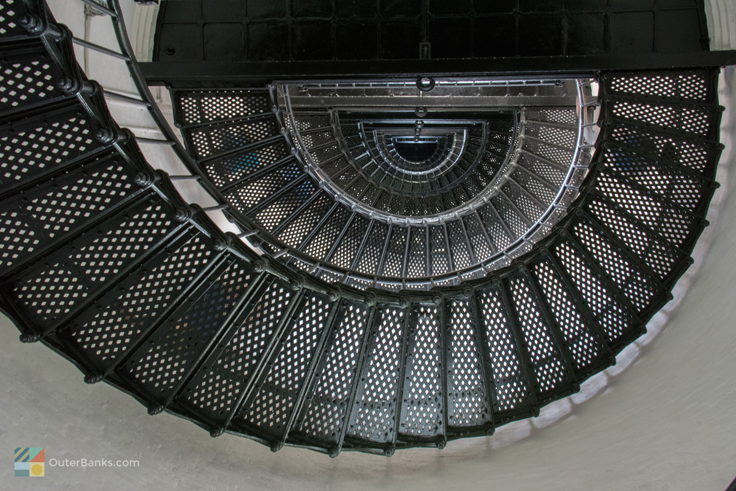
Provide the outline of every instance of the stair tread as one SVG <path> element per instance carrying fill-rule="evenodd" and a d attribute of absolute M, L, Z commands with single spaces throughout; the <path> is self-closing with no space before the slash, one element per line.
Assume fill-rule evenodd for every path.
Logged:
<path fill-rule="evenodd" d="M 449 439 L 490 434 L 501 424 L 538 415 L 541 406 L 574 393 L 587 378 L 615 363 L 615 355 L 644 332 L 647 321 L 667 300 L 704 225 L 721 146 L 715 141 L 720 114 L 714 90 L 716 71 L 702 70 L 631 74 L 603 73 L 603 133 L 593 163 L 578 159 L 578 119 L 571 108 L 530 108 L 526 139 L 514 146 L 515 122 L 498 116 L 482 133 L 477 125 L 464 144 L 483 149 L 438 177 L 440 198 L 427 192 L 422 205 L 437 212 L 413 216 L 409 196 L 422 194 L 405 174 L 388 172 L 365 147 L 354 114 L 335 124 L 323 114 L 300 115 L 307 156 L 295 151 L 294 128 L 274 113 L 269 89 L 175 90 L 176 118 L 203 173 L 232 202 L 231 216 L 242 215 L 268 235 L 251 234 L 258 251 L 221 232 L 204 213 L 184 204 L 167 177 L 145 163 L 134 141 L 114 140 L 119 131 L 96 90 L 56 96 L 60 76 L 81 71 L 59 56 L 61 66 L 50 72 L 48 95 L 7 100 L 0 127 L 0 305 L 16 320 L 25 341 L 43 339 L 78 363 L 89 381 L 105 380 L 130 393 L 155 413 L 164 410 L 187 417 L 217 436 L 224 431 L 249 436 L 277 450 L 284 444 L 307 446 L 335 455 L 348 448 L 391 455 L 396 448 L 445 445 Z M 14 28 L 0 31 L 0 44 L 28 49 L 12 51 L 17 70 L 30 70 L 68 41 L 40 45 Z M 506 159 L 517 159 L 492 196 L 460 214 L 456 206 L 481 192 Z M 343 187 L 331 188 L 312 173 L 309 158 L 320 162 L 327 177 Z M 335 141 L 337 126 L 353 141 L 342 150 Z M 588 176 L 572 182 L 567 176 L 577 172 Z M 525 240 L 539 226 L 539 241 Z M 337 199 L 347 193 L 361 203 Z"/>

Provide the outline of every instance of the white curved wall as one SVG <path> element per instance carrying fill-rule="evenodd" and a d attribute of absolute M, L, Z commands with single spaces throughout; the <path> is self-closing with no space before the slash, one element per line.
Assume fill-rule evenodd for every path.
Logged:
<path fill-rule="evenodd" d="M 704 4 L 710 42 L 710 50 L 731 50 L 736 49 L 736 2 L 733 0 L 706 0 Z"/>

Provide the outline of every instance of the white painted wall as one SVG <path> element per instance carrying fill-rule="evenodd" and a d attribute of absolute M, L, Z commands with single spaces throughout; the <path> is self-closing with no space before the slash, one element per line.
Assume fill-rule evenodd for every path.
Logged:
<path fill-rule="evenodd" d="M 736 49 L 736 0 L 705 0 L 705 10 L 711 50 L 731 50 Z"/>

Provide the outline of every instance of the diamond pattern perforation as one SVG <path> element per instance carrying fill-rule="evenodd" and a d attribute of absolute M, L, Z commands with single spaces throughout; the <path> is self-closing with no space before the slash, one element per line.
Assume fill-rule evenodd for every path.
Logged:
<path fill-rule="evenodd" d="M 542 160 L 550 161 L 564 168 L 568 166 L 572 160 L 573 154 L 573 150 L 563 149 L 553 145 L 540 141 L 525 139 L 523 142 L 522 148 L 534 156 L 541 157 Z"/>
<path fill-rule="evenodd" d="M 295 212 L 298 208 L 315 194 L 318 190 L 312 181 L 304 181 L 287 193 L 283 195 L 272 204 L 263 209 L 254 215 L 255 220 L 266 230 L 271 232 Z"/>
<path fill-rule="evenodd" d="M 509 323 L 508 314 L 504 308 L 498 290 L 486 290 L 479 295 L 479 304 L 481 320 L 487 341 L 498 407 L 494 409 L 502 413 L 511 411 L 528 403 L 530 395 L 522 369 L 522 360 L 511 331 L 512 327 Z"/>
<path fill-rule="evenodd" d="M 568 347 L 577 370 L 584 370 L 599 361 L 599 357 L 603 356 L 605 352 L 596 338 L 591 332 L 592 327 L 587 325 L 579 311 L 580 307 L 574 303 L 575 296 L 566 290 L 562 282 L 547 260 L 538 263 L 533 270 L 537 281 L 550 309 L 552 315 L 564 338 L 565 345 Z"/>
<path fill-rule="evenodd" d="M 556 118 L 572 117 L 571 123 L 547 124 L 536 108 L 531 114 L 540 119 L 528 122 L 528 143 L 541 157 L 529 157 L 530 167 L 520 182 L 532 183 L 529 190 L 515 180 L 501 183 L 502 193 L 482 212 L 468 214 L 463 211 L 442 220 L 432 218 L 421 224 L 392 221 L 366 213 L 362 207 L 345 207 L 343 198 L 336 207 L 313 199 L 319 195 L 299 192 L 306 176 L 298 175 L 298 165 L 281 161 L 272 169 L 264 168 L 252 179 L 232 180 L 218 168 L 220 161 L 201 163 L 224 192 L 235 209 L 256 221 L 259 227 L 273 233 L 287 246 L 296 248 L 305 254 L 283 254 L 282 259 L 324 281 L 395 290 L 403 287 L 425 289 L 433 282 L 416 280 L 430 276 L 444 276 L 433 280 L 439 285 L 457 283 L 482 276 L 480 265 L 522 238 L 547 207 L 543 198 L 556 199 L 554 179 L 561 185 L 577 136 L 575 111 L 552 111 Z M 423 182 L 401 176 L 398 168 L 383 171 L 376 152 L 376 142 L 368 142 L 355 117 L 343 119 L 340 133 L 354 158 L 342 155 L 328 115 L 299 112 L 292 115 L 286 126 L 300 130 L 298 139 L 312 155 L 306 165 L 319 167 L 320 173 L 332 176 L 325 179 L 356 200 L 398 217 L 426 214 L 436 215 L 463 203 L 482 192 L 495 176 L 514 139 L 516 124 L 512 117 L 472 127 L 467 135 L 468 153 L 459 157 L 453 170 L 432 174 L 442 182 L 442 194 L 421 193 Z M 197 125 L 192 131 L 205 133 L 227 125 L 219 123 L 211 126 Z M 394 147 L 383 139 L 383 150 L 396 157 Z M 446 277 L 455 271 L 467 269 L 453 278 Z M 503 260 L 493 262 L 492 268 L 503 266 Z M 193 133 L 189 133 L 190 144 L 195 145 Z M 422 194 L 422 199 L 415 200 L 412 193 Z M 234 120 L 232 125 L 241 125 L 243 120 Z M 467 174 L 474 165 L 477 172 Z M 377 222 L 385 222 L 380 230 Z"/>
<path fill-rule="evenodd" d="M 571 125 L 575 124 L 577 118 L 574 109 L 566 109 L 559 108 L 555 109 L 527 110 L 527 118 L 531 120 L 532 119 L 538 121 L 560 123 Z"/>
<path fill-rule="evenodd" d="M 349 416 L 348 401 L 352 385 L 355 380 L 359 353 L 364 338 L 368 316 L 367 309 L 357 304 L 349 304 L 344 307 L 336 325 L 334 338 L 325 355 L 326 359 L 322 371 L 316 375 L 317 382 L 297 428 L 298 432 L 312 439 L 336 444 L 345 418 Z"/>
<path fill-rule="evenodd" d="M 152 198 L 137 205 L 122 217 L 107 222 L 104 228 L 72 242 L 76 252 L 69 257 L 64 250 L 46 260 L 49 266 L 26 271 L 14 281 L 12 291 L 18 302 L 30 311 L 40 325 L 49 326 L 62 319 L 107 281 L 111 279 L 125 267 L 161 239 L 172 227 L 173 222 L 169 207 L 158 198 Z"/>
<path fill-rule="evenodd" d="M 291 183 L 296 179 L 304 175 L 303 171 L 294 163 L 290 163 L 276 169 L 271 173 L 265 175 L 254 181 L 245 183 L 226 195 L 227 200 L 239 211 L 245 213 L 265 200 L 271 197 L 287 185 Z"/>
<path fill-rule="evenodd" d="M 427 229 L 423 227 L 411 227 L 410 232 L 410 241 L 408 255 L 406 259 L 407 263 L 406 272 L 407 277 L 417 278 L 427 276 L 429 264 L 427 237 L 428 236 Z"/>
<path fill-rule="evenodd" d="M 645 156 L 616 154 L 612 152 L 605 155 L 604 160 L 607 167 L 627 180 L 637 186 L 646 188 L 651 195 L 656 197 L 660 202 L 672 204 L 687 212 L 694 212 L 700 204 L 706 184 L 700 178 L 669 165 L 667 161 L 655 160 Z"/>
<path fill-rule="evenodd" d="M 555 249 L 556 255 L 589 307 L 594 313 L 599 324 L 603 327 L 609 343 L 613 344 L 628 332 L 631 325 L 630 315 L 589 267 L 586 260 L 579 255 L 569 243 L 563 241 Z"/>
<path fill-rule="evenodd" d="M 541 312 L 542 307 L 538 303 L 525 279 L 521 278 L 515 278 L 509 281 L 509 288 L 512 301 L 515 307 L 518 322 L 524 337 L 536 382 L 536 387 L 540 394 L 545 394 L 559 388 L 569 380 L 569 375 L 566 371 L 559 348 L 555 344 L 551 331 L 552 327 L 547 324 Z"/>
<path fill-rule="evenodd" d="M 356 201 L 368 202 L 373 207 L 386 213 L 403 216 L 420 216 L 436 214 L 443 214 L 477 196 L 493 178 L 508 151 L 515 127 L 510 113 L 503 115 L 507 120 L 490 122 L 495 131 L 486 135 L 481 126 L 470 126 L 462 136 L 463 142 L 455 148 L 445 142 L 425 162 L 412 164 L 400 156 L 391 138 L 380 129 L 355 128 L 360 123 L 353 118 L 341 119 L 342 139 L 348 158 L 345 164 L 333 167 L 328 173 L 333 176 L 332 183 L 337 191 Z M 329 143 L 329 132 L 303 134 L 304 147 L 310 148 Z M 366 200 L 365 189 L 375 189 L 381 187 L 385 194 L 376 200 Z M 329 158 L 329 153 L 317 149 L 319 159 Z M 497 152 L 500 158 L 484 158 L 486 152 Z M 364 177 L 357 178 L 360 169 Z M 333 170 L 343 172 L 338 176 Z"/>
<path fill-rule="evenodd" d="M 248 178 L 252 174 L 273 165 L 274 164 L 288 155 L 288 147 L 282 142 L 278 142 L 243 152 L 233 156 L 208 161 L 202 164 L 203 167 L 208 177 L 218 188 L 222 188 Z"/>
<path fill-rule="evenodd" d="M 644 103 L 622 100 L 614 101 L 611 109 L 614 116 L 625 120 L 696 135 L 706 137 L 712 135 L 714 126 L 713 109 L 707 107 L 687 106 L 672 106 L 659 103 Z"/>
<path fill-rule="evenodd" d="M 441 350 L 439 312 L 436 306 L 419 305 L 413 309 L 410 320 L 410 328 L 408 337 L 411 341 L 406 354 L 406 367 L 402 403 L 402 410 L 399 428 L 400 434 L 422 437 L 430 437 L 438 435 L 444 431 L 442 422 L 443 418 L 442 373 L 444 368 L 441 363 Z"/>
<path fill-rule="evenodd" d="M 511 245 L 515 238 L 506 229 L 501 222 L 498 215 L 494 210 L 493 205 L 489 203 L 478 209 L 478 213 L 483 225 L 486 229 L 490 238 L 493 242 L 497 249 L 505 248 Z"/>
<path fill-rule="evenodd" d="M 86 118 L 78 114 L 74 113 L 49 118 L 32 129 L 21 130 L 0 135 L 0 187 L 23 181 L 36 175 L 40 172 L 76 158 L 85 153 L 97 149 L 99 145 L 94 138 L 91 126 Z"/>
<path fill-rule="evenodd" d="M 560 169 L 550 164 L 530 153 L 523 153 L 519 159 L 519 166 L 522 166 L 533 174 L 543 179 L 544 179 L 557 189 L 561 186 L 564 181 L 564 172 Z"/>
<path fill-rule="evenodd" d="M 341 241 L 339 243 L 334 253 L 330 258 L 331 263 L 339 267 L 346 268 L 350 268 L 355 259 L 363 239 L 367 231 L 370 221 L 362 216 L 356 215 L 353 219 Z"/>
<path fill-rule="evenodd" d="M 0 65 L 0 112 L 14 111 L 21 107 L 30 106 L 43 102 L 47 102 L 64 97 L 54 84 L 59 77 L 59 69 L 54 65 L 49 56 L 42 52 L 23 55 L 23 61 L 11 61 L 5 58 Z"/>
<path fill-rule="evenodd" d="M 136 381 L 146 392 L 161 401 L 175 390 L 185 375 L 195 367 L 194 363 L 205 350 L 212 339 L 223 327 L 223 322 L 247 286 L 251 278 L 238 262 L 230 264 L 224 272 L 216 279 L 210 278 L 207 283 L 190 297 L 189 301 L 161 326 L 147 342 L 143 345 L 118 372 Z"/>
<path fill-rule="evenodd" d="M 289 327 L 285 339 L 268 372 L 265 379 L 248 407 L 242 412 L 242 416 L 235 421 L 237 425 L 242 417 L 243 424 L 256 428 L 267 435 L 283 436 L 286 430 L 286 425 L 297 401 L 297 397 L 303 384 L 320 338 L 324 333 L 331 305 L 325 297 L 308 294 L 293 322 Z"/>
<path fill-rule="evenodd" d="M 216 154 L 222 153 L 252 144 L 279 134 L 279 128 L 275 119 L 269 118 L 222 126 L 212 126 L 189 131 L 188 139 L 192 142 L 195 156 L 200 159 Z"/>
<path fill-rule="evenodd" d="M 429 227 L 430 241 L 430 254 L 431 270 L 433 275 L 438 275 L 447 273 L 450 269 L 449 257 L 450 253 L 448 246 L 448 239 L 444 226 L 438 225 Z"/>
<path fill-rule="evenodd" d="M 590 253 L 599 265 L 603 267 L 609 278 L 613 280 L 620 290 L 639 311 L 643 311 L 658 292 L 658 286 L 648 277 L 632 262 L 626 258 L 612 246 L 610 242 L 590 225 L 581 221 L 574 226 L 573 233 L 579 241 Z"/>
<path fill-rule="evenodd" d="M 197 274 L 208 262 L 213 249 L 199 236 L 189 237 L 180 244 L 162 252 L 160 263 L 149 270 L 142 269 L 100 300 L 100 304 L 105 306 L 98 310 L 94 310 L 83 316 L 64 334 L 83 351 L 88 358 L 104 370 L 112 365 L 139 337 L 191 283 Z M 155 264 L 156 258 L 151 260 Z"/>
<path fill-rule="evenodd" d="M 313 238 L 305 245 L 304 250 L 305 253 L 318 260 L 324 259 L 328 252 L 336 242 L 351 216 L 351 211 L 339 205 L 332 213 L 329 220 L 321 224 Z"/>
<path fill-rule="evenodd" d="M 365 374 L 361 380 L 361 388 L 355 403 L 354 414 L 348 428 L 348 436 L 377 443 L 387 443 L 391 441 L 394 429 L 394 419 L 396 408 L 396 399 L 400 366 L 403 362 L 400 358 L 402 343 L 402 326 L 404 322 L 405 311 L 394 307 L 383 307 L 378 314 L 373 336 L 375 341 L 369 352 Z"/>
<path fill-rule="evenodd" d="M 372 227 L 368 233 L 368 237 L 364 244 L 364 248 L 360 253 L 360 257 L 355 270 L 368 275 L 372 275 L 376 274 L 389 230 L 388 225 L 378 222 L 374 222 Z"/>
<path fill-rule="evenodd" d="M 541 217 L 545 210 L 543 209 L 516 184 L 508 183 L 502 187 L 502 188 L 507 197 L 511 200 L 517 209 L 530 221 L 536 221 Z"/>
<path fill-rule="evenodd" d="M 254 370 L 270 344 L 275 342 L 276 329 L 285 312 L 284 306 L 290 302 L 293 294 L 289 288 L 279 282 L 273 282 L 265 289 L 245 319 L 240 319 L 230 339 L 223 340 L 223 347 L 216 357 L 207 361 L 183 393 L 182 399 L 213 423 L 224 424 L 229 415 L 236 410 L 235 406 L 245 387 L 252 379 Z"/>
<path fill-rule="evenodd" d="M 600 175 L 597 181 L 597 190 L 606 196 L 652 229 L 655 233 L 660 234 L 677 246 L 681 246 L 689 237 L 693 227 L 694 216 L 685 213 L 659 200 L 640 189 L 636 189 L 627 183 L 613 175 L 604 173 Z"/>
<path fill-rule="evenodd" d="M 464 269 L 468 267 L 474 262 L 471 257 L 471 253 L 466 242 L 468 240 L 464 229 L 459 219 L 448 223 L 447 224 L 447 232 L 450 243 L 450 250 L 452 255 L 452 259 L 455 269 Z"/>
<path fill-rule="evenodd" d="M 12 199 L 13 206 L 4 207 L 7 211 L 0 211 L 0 267 L 9 267 L 37 249 L 41 245 L 66 233 L 98 213 L 112 206 L 130 193 L 133 187 L 132 176 L 124 164 L 116 160 L 112 160 L 89 166 L 78 173 L 63 176 L 53 181 L 49 181 L 47 186 L 36 188 L 25 193 L 23 199 Z"/>
<path fill-rule="evenodd" d="M 21 16 L 25 10 L 20 0 L 5 0 L 5 2 L 0 5 L 0 37 L 8 37 L 25 33 L 25 31 L 19 23 Z"/>
<path fill-rule="evenodd" d="M 588 206 L 588 210 L 621 241 L 632 251 L 638 255 L 663 280 L 671 273 L 676 262 L 681 254 L 673 250 L 673 246 L 647 228 L 638 224 L 619 213 L 607 203 L 599 200 L 591 200 Z"/>
<path fill-rule="evenodd" d="M 338 204 L 308 179 L 285 143 L 263 145 L 276 131 L 269 98 L 268 91 L 231 90 L 177 92 L 184 132 L 204 159 L 199 164 L 238 210 L 289 244 L 334 265 L 363 274 L 338 274 L 287 252 L 282 258 L 289 267 L 329 283 L 344 282 L 361 288 L 400 289 L 402 279 L 443 275 L 432 282 L 406 281 L 404 286 L 442 288 L 477 278 L 467 289 L 446 291 L 437 302 L 411 298 L 410 307 L 331 300 L 321 292 L 295 290 L 266 272 L 253 279 L 248 264 L 228 251 L 217 251 L 204 223 L 176 222 L 166 185 L 147 191 L 133 186 L 126 156 L 103 154 L 87 117 L 71 109 L 34 119 L 37 106 L 59 98 L 53 66 L 36 65 L 40 55 L 25 64 L 5 60 L 0 97 L 8 123 L 0 138 L 0 182 L 5 197 L 0 204 L 0 267 L 21 266 L 4 275 L 3 305 L 11 305 L 23 333 L 51 333 L 51 342 L 92 375 L 104 375 L 152 404 L 163 404 L 217 433 L 224 428 L 276 444 L 281 441 L 331 449 L 391 450 L 476 433 L 534 413 L 539 406 L 576 389 L 579 381 L 612 362 L 613 356 L 643 331 L 644 324 L 685 267 L 709 200 L 720 147 L 712 139 L 718 113 L 714 94 L 716 71 L 607 75 L 603 113 L 606 147 L 602 147 L 579 213 L 570 214 L 560 234 L 545 241 L 542 253 L 526 243 L 514 253 L 527 254 L 523 266 L 501 257 L 492 267 L 511 266 L 500 278 L 479 270 L 451 278 L 452 270 L 470 267 L 508 247 L 537 219 L 562 182 L 573 149 L 577 119 L 574 109 L 525 109 L 528 137 L 517 166 L 477 211 L 435 220 L 380 223 L 361 210 Z M 397 193 L 379 192 L 353 170 L 337 177 L 347 160 L 321 161 L 345 192 L 400 217 L 428 211 L 434 214 L 469 199 L 488 183 L 512 141 L 508 135 L 493 133 L 475 174 L 446 197 L 431 196 L 412 201 L 409 195 L 423 188 L 391 179 Z M 325 160 L 338 151 L 322 118 L 296 121 L 317 156 Z M 17 27 L 16 0 L 0 4 L 0 36 Z M 351 121 L 344 129 L 352 146 L 360 146 Z M 373 173 L 378 165 L 363 157 L 354 163 Z M 18 264 L 43 248 L 40 262 Z M 571 193 L 560 203 L 576 208 Z M 477 134 L 470 134 L 469 145 L 478 145 Z M 253 151 L 229 152 L 246 144 Z M 265 255 L 280 248 L 264 244 Z M 232 156 L 214 158 L 222 150 Z"/>
<path fill-rule="evenodd" d="M 713 178 L 710 173 L 717 163 L 718 147 L 712 142 L 690 138 L 682 139 L 671 135 L 659 133 L 649 128 L 645 128 L 631 124 L 621 123 L 613 125 L 609 133 L 612 141 L 621 145 L 628 152 L 656 156 L 661 160 L 666 160 L 702 173 L 709 179 Z"/>
<path fill-rule="evenodd" d="M 557 190 L 550 185 L 545 183 L 540 177 L 525 170 L 525 168 L 521 170 L 517 169 L 512 172 L 511 176 L 515 182 L 516 182 L 543 203 L 548 204 L 552 203 L 555 197 Z"/>
<path fill-rule="evenodd" d="M 282 225 L 283 230 L 278 234 L 278 238 L 287 245 L 294 248 L 298 247 L 307 236 L 314 228 L 322 217 L 330 210 L 334 202 L 327 194 L 323 193 L 309 204 L 300 214 L 289 221 L 287 225 Z"/>
<path fill-rule="evenodd" d="M 408 228 L 405 227 L 393 226 L 390 235 L 385 238 L 388 241 L 383 260 L 383 266 L 378 275 L 392 277 L 403 277 L 403 266 L 405 261 L 406 247 L 408 236 Z"/>
<path fill-rule="evenodd" d="M 606 77 L 607 87 L 610 92 L 614 94 L 639 95 L 660 98 L 669 98 L 679 100 L 708 101 L 712 95 L 706 72 L 661 73 L 654 72 L 652 73 L 620 74 L 610 77 Z"/>
<path fill-rule="evenodd" d="M 204 351 L 215 335 L 224 327 L 223 323 L 247 287 L 251 276 L 240 261 L 233 261 L 215 278 L 210 278 L 189 300 L 183 307 L 173 314 L 119 371 L 137 382 L 147 393 L 160 400 L 169 396 L 194 366 L 195 361 Z"/>
<path fill-rule="evenodd" d="M 482 362 L 480 354 L 480 341 L 471 319 L 470 300 L 463 298 L 448 300 L 446 307 L 447 311 L 448 361 L 447 373 L 448 385 L 448 426 L 453 427 L 471 427 L 480 426 L 490 421 L 492 409 L 488 403 L 488 396 L 485 391 L 485 387 Z"/>
<path fill-rule="evenodd" d="M 532 122 L 525 126 L 525 134 L 548 143 L 571 149 L 575 147 L 577 136 L 575 128 L 562 128 L 554 126 L 546 126 L 543 124 Z"/>
<path fill-rule="evenodd" d="M 504 195 L 496 195 L 490 200 L 497 213 L 494 219 L 503 221 L 513 236 L 513 240 L 509 240 L 512 243 L 527 231 L 528 225 L 527 223 L 528 217 L 522 216 L 520 211 L 512 206 L 510 200 Z M 504 232 L 507 237 L 510 235 Z M 498 227 L 503 227 L 500 223 Z"/>

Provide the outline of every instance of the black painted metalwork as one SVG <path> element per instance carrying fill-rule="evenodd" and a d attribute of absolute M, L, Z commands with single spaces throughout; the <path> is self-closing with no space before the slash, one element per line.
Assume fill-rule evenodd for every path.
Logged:
<path fill-rule="evenodd" d="M 625 2 L 593 0 L 582 1 L 516 0 L 461 0 L 451 3 L 435 0 L 374 1 L 318 0 L 295 2 L 284 0 L 251 0 L 235 3 L 194 0 L 167 0 L 162 3 L 158 18 L 154 60 L 164 62 L 234 62 L 246 60 L 256 62 L 290 62 L 319 59 L 326 67 L 330 61 L 434 60 L 493 57 L 547 57 L 596 54 L 697 52 L 708 49 L 703 2 L 699 0 Z"/>
<path fill-rule="evenodd" d="M 448 440 L 488 434 L 509 421 L 536 416 L 543 405 L 577 391 L 584 380 L 615 362 L 615 355 L 644 332 L 646 323 L 670 298 L 675 282 L 691 263 L 689 255 L 704 226 L 720 152 L 716 68 L 600 73 L 600 134 L 587 175 L 555 224 L 528 250 L 495 269 L 454 283 L 433 282 L 428 289 L 406 289 L 408 272 L 427 275 L 484 253 L 484 240 L 496 252 L 503 236 L 511 237 L 528 207 L 553 181 L 561 165 L 543 154 L 538 133 L 522 153 L 533 160 L 503 193 L 513 206 L 468 214 L 455 226 L 443 221 L 430 230 L 411 223 L 362 222 L 359 213 L 341 213 L 323 191 L 294 179 L 299 163 L 271 111 L 271 92 L 228 89 L 227 96 L 241 105 L 232 110 L 217 104 L 222 91 L 185 92 L 176 102 L 190 150 L 193 176 L 215 191 L 242 192 L 255 214 L 284 197 L 277 233 L 290 233 L 306 247 L 317 239 L 329 259 L 341 258 L 343 244 L 352 243 L 356 254 L 343 258 L 344 271 L 356 270 L 371 256 L 377 271 L 399 265 L 400 289 L 348 285 L 339 277 L 315 276 L 312 264 L 273 250 L 266 239 L 259 254 L 234 234 L 220 232 L 202 208 L 183 202 L 166 174 L 154 171 L 141 155 L 131 134 L 120 129 L 106 110 L 101 88 L 86 79 L 71 55 L 73 38 L 63 26 L 57 26 L 41 1 L 17 0 L 0 8 L 0 88 L 0 246 L 0 307 L 17 325 L 23 342 L 40 341 L 78 365 L 88 383 L 104 381 L 137 398 L 153 414 L 165 411 L 185 417 L 217 437 L 225 431 L 251 438 L 277 450 L 286 443 L 336 455 L 344 449 L 390 455 L 398 448 L 445 445 Z M 536 126 L 555 131 L 570 127 L 563 111 L 540 114 Z M 254 221 L 228 208 L 249 240 L 261 236 Z M 223 166 L 218 175 L 197 171 L 203 163 Z M 259 187 L 242 169 L 257 166 Z M 114 0 L 107 15 L 120 17 Z M 411 263 L 413 251 L 421 252 L 422 262 Z M 232 136 L 231 149 L 216 148 Z M 153 104 L 142 90 L 143 104 Z"/>

